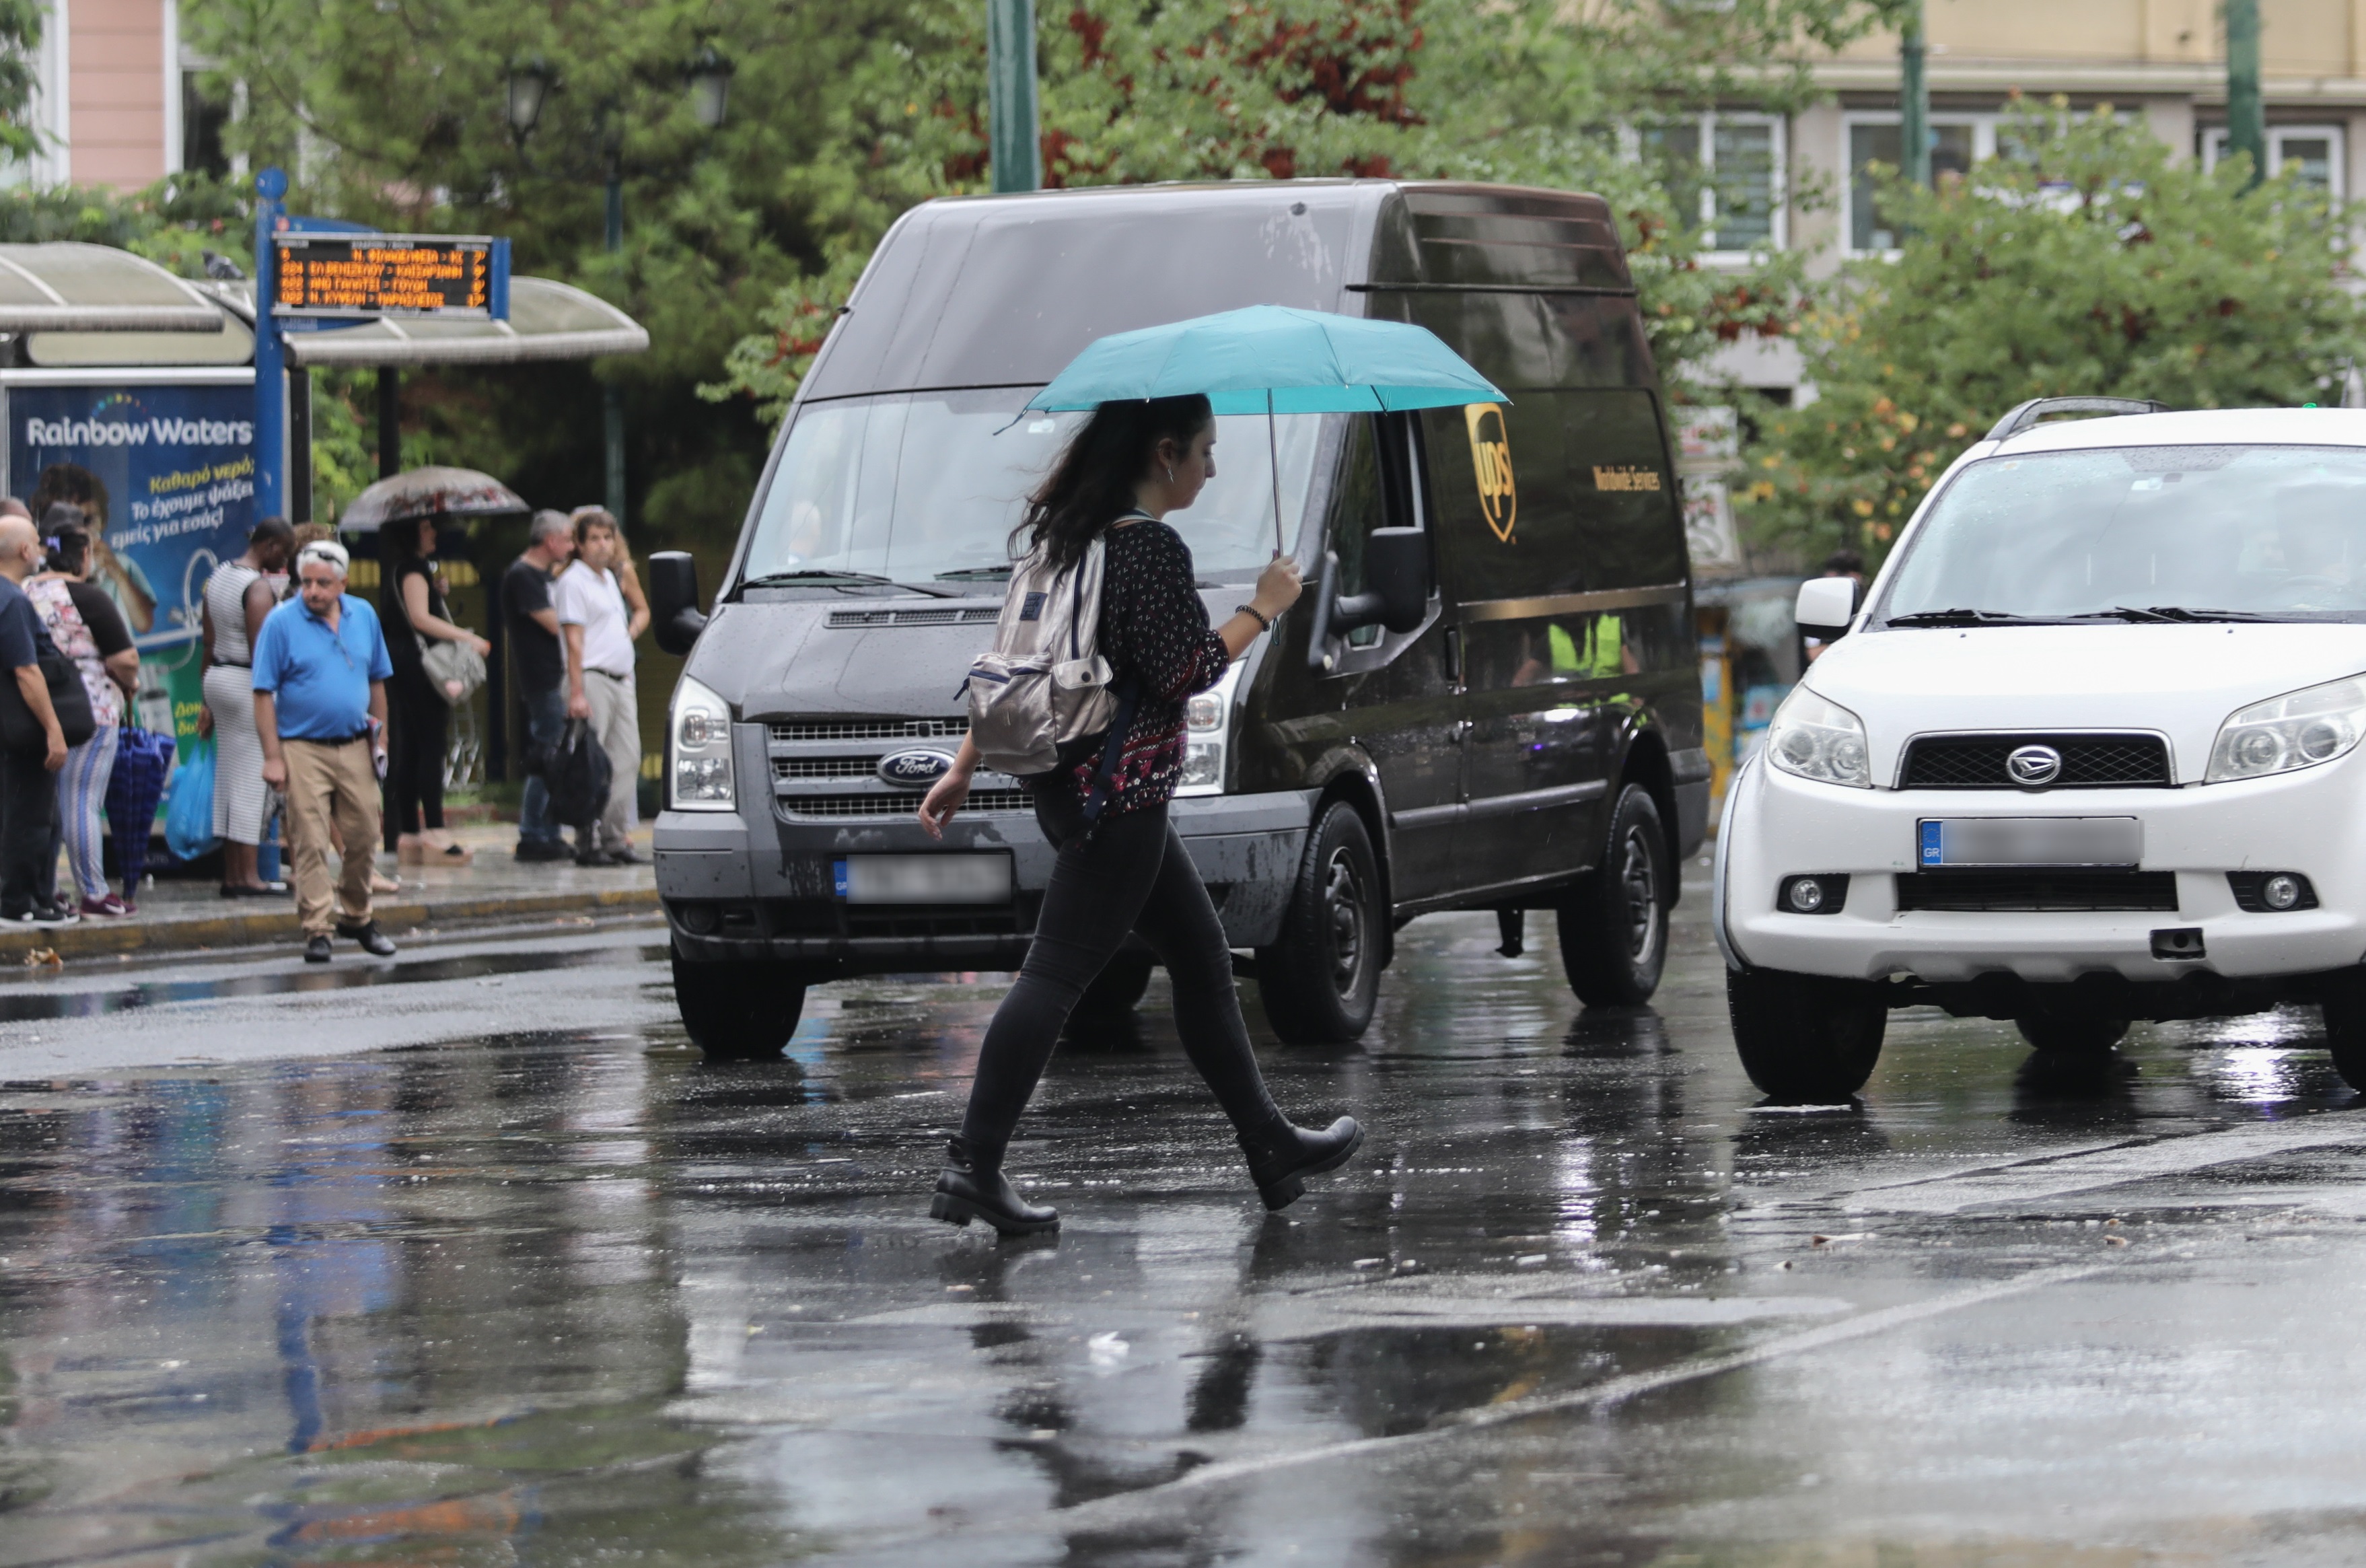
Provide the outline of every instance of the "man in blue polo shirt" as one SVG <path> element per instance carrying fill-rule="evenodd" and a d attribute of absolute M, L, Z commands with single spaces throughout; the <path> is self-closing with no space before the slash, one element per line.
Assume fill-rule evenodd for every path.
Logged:
<path fill-rule="evenodd" d="M 306 961 L 329 962 L 332 929 L 380 958 L 396 952 L 371 915 L 372 854 L 379 836 L 387 705 L 384 683 L 393 671 L 377 615 L 366 602 L 344 593 L 349 557 L 341 546 L 321 540 L 303 547 L 295 562 L 301 593 L 270 612 L 251 650 L 254 696 L 266 784 L 284 791 L 299 918 L 307 939 Z M 332 822 L 343 842 L 344 855 L 333 910 L 328 861 Z"/>

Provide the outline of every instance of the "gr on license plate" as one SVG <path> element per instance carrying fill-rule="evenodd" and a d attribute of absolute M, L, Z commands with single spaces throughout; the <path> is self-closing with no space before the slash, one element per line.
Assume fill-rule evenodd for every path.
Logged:
<path fill-rule="evenodd" d="M 1922 818 L 1919 823 L 1919 864 L 1922 867 L 2071 866 L 2133 867 L 2142 863 L 2142 822 L 2135 818 Z"/>
<path fill-rule="evenodd" d="M 941 853 L 851 855 L 834 862 L 835 892 L 839 898 L 851 904 L 968 905 L 1008 903 L 1012 896 L 1012 860 L 1007 853 Z"/>

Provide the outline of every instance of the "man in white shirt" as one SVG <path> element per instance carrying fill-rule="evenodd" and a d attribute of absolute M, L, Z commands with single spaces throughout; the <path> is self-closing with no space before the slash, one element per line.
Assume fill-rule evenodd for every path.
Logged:
<path fill-rule="evenodd" d="M 579 865 L 625 864 L 637 861 L 627 836 L 631 809 L 641 767 L 633 643 L 647 626 L 648 612 L 628 610 L 614 565 L 623 549 L 618 524 L 604 509 L 585 506 L 574 513 L 576 559 L 554 582 L 550 595 L 565 644 L 569 717 L 587 719 L 613 770 L 609 796 L 597 822 L 578 827 L 576 858 Z"/>

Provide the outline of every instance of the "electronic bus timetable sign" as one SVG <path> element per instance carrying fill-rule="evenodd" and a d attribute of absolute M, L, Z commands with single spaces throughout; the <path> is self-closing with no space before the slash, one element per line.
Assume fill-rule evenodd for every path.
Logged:
<path fill-rule="evenodd" d="M 495 319 L 507 317 L 507 243 L 490 237 L 282 231 L 275 235 L 274 313 L 277 317 L 364 319 L 391 316 Z"/>

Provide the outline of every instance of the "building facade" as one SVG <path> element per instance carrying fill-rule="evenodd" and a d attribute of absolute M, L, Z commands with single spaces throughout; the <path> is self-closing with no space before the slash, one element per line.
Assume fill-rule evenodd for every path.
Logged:
<path fill-rule="evenodd" d="M 46 0 L 44 35 L 35 63 L 34 121 L 44 145 L 35 158 L 0 167 L 0 184 L 46 186 L 65 184 L 137 190 L 173 171 L 218 162 L 220 107 L 208 104 L 196 90 L 199 62 L 184 57 L 178 0 Z"/>

